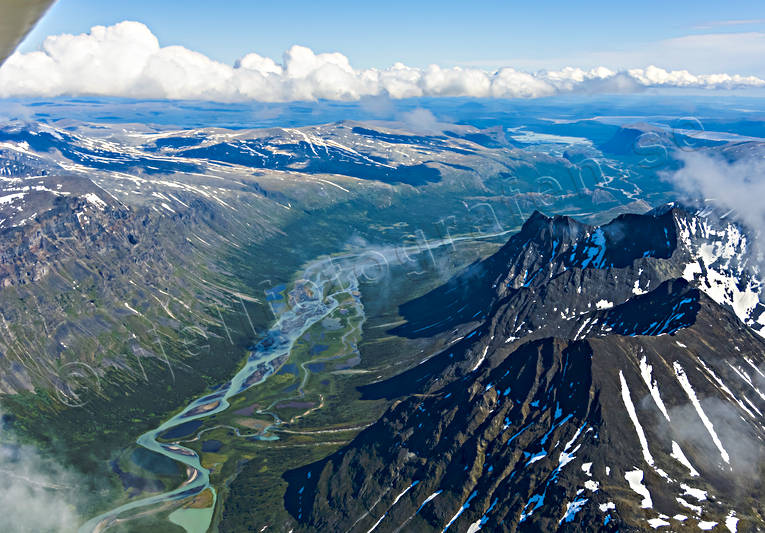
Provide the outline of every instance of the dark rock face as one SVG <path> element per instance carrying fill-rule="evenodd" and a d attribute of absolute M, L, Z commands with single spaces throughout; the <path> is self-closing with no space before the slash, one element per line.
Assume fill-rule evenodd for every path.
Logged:
<path fill-rule="evenodd" d="M 713 253 L 709 249 L 735 249 L 746 238 L 732 227 L 676 208 L 663 208 L 641 216 L 623 216 L 597 229 L 563 217 L 549 218 L 537 213 L 499 252 L 449 283 L 401 309 L 409 321 L 397 331 L 412 336 L 433 321 L 444 331 L 477 318 L 477 327 L 442 353 L 399 376 L 365 388 L 366 396 L 399 398 L 387 412 L 346 447 L 322 461 L 287 473 L 286 507 L 306 531 L 638 531 L 660 527 L 752 531 L 763 528 L 762 490 L 765 395 L 765 340 L 745 322 L 758 326 L 757 304 L 738 305 L 714 284 L 726 276 L 739 280 L 739 289 L 757 279 L 757 269 L 735 254 Z M 417 316 L 423 309 L 438 309 L 427 316 Z"/>
<path fill-rule="evenodd" d="M 553 285 L 565 291 L 572 287 L 578 295 L 581 284 L 592 284 L 591 290 L 600 290 L 599 285 L 606 283 L 604 295 L 619 291 L 623 299 L 632 294 L 632 287 L 611 279 L 613 269 L 632 268 L 636 265 L 659 265 L 659 262 L 646 261 L 647 258 L 669 259 L 678 245 L 672 210 L 665 213 L 655 212 L 650 216 L 622 215 L 603 227 L 596 228 L 567 217 L 548 218 L 537 211 L 527 220 L 520 232 L 512 237 L 505 246 L 494 255 L 474 265 L 447 284 L 416 300 L 402 306 L 402 314 L 409 322 L 391 331 L 396 334 L 411 337 L 431 335 L 436 332 L 447 331 L 457 324 L 465 322 L 477 313 L 484 314 L 496 301 L 522 292 L 551 291 Z M 566 303 L 566 298 L 559 294 L 554 298 L 545 298 L 546 303 L 559 304 Z M 588 299 L 573 298 L 572 305 L 576 306 L 580 302 L 592 304 Z M 448 310 L 448 317 L 434 317 L 433 313 L 444 314 L 443 309 Z M 667 276 L 656 276 L 663 281 Z M 651 283 L 647 275 L 644 282 Z"/>

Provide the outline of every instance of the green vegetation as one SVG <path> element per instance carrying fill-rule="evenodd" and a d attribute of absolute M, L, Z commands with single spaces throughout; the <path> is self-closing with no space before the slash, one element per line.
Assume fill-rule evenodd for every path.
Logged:
<path fill-rule="evenodd" d="M 399 320 L 396 305 L 443 282 L 445 274 L 494 250 L 496 243 L 464 243 L 435 252 L 438 265 L 428 263 L 429 258 L 418 256 L 415 263 L 395 268 L 385 280 L 361 286 L 367 316 L 362 340 L 359 328 L 362 318 L 350 305 L 352 297 L 345 294 L 336 313 L 308 330 L 278 372 L 262 384 L 233 399 L 231 409 L 205 420 L 203 439 L 183 444 L 199 451 L 204 465 L 213 467 L 212 482 L 219 492 L 214 519 L 224 531 L 256 517 L 284 520 L 281 500 L 285 485 L 280 476 L 287 470 L 325 457 L 349 441 L 387 408 L 384 401 L 360 401 L 357 387 L 398 373 L 423 358 L 422 351 L 438 341 L 412 341 L 388 336 L 381 325 Z M 274 318 L 266 304 L 232 298 L 201 302 L 206 316 L 222 319 L 203 323 L 205 329 L 197 329 L 196 323 L 156 321 L 156 330 L 130 314 L 124 319 L 139 346 L 157 348 L 157 338 L 167 359 L 154 357 L 136 358 L 131 373 L 113 370 L 100 377 L 99 386 L 77 391 L 78 407 L 66 407 L 55 394 L 44 390 L 2 398 L 4 409 L 13 415 L 16 432 L 24 439 L 38 443 L 86 476 L 90 483 L 82 492 L 94 494 L 78 509 L 83 516 L 91 516 L 144 494 L 135 490 L 127 493 L 114 467 L 148 481 L 156 481 L 170 489 L 186 479 L 183 473 L 155 474 L 134 464 L 135 439 L 235 373 L 257 333 L 265 330 Z M 415 195 L 407 212 L 389 204 L 377 206 L 364 199 L 298 216 L 283 227 L 284 234 L 216 258 L 216 265 L 193 272 L 180 265 L 173 275 L 180 279 L 207 279 L 208 284 L 225 287 L 262 299 L 263 290 L 290 280 L 308 261 L 332 249 L 340 251 L 349 241 L 348 227 L 358 228 L 358 237 L 368 242 L 414 245 L 421 240 L 414 231 L 422 227 L 431 239 L 445 236 L 439 222 L 445 204 L 459 210 L 457 199 L 443 197 L 443 203 Z M 160 518 L 164 510 L 153 516 L 147 514 L 118 526 L 127 531 L 151 531 L 155 523 L 177 528 Z M 108 334 L 86 349 L 111 348 L 103 356 L 129 349 L 126 338 Z M 202 452 L 204 441 L 219 440 L 222 445 L 217 452 Z M 473 230 L 475 221 L 468 220 L 450 233 Z M 91 285 L 80 279 L 87 297 L 98 302 Z M 258 435 L 279 440 L 253 440 L 236 436 L 236 430 L 242 435 Z M 140 292 L 125 301 L 152 299 Z M 250 415 L 236 413 L 255 405 Z M 180 301 L 194 294 L 189 286 Z M 76 305 L 63 304 L 68 311 L 76 312 Z M 366 226 L 372 219 L 380 223 L 373 228 Z M 250 490 L 257 485 L 256 498 Z"/>

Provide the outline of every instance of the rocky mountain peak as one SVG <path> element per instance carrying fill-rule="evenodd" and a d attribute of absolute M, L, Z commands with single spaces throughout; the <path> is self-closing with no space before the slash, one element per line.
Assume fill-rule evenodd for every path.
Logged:
<path fill-rule="evenodd" d="M 737 308 L 715 292 L 713 271 L 754 276 L 751 266 L 725 251 L 740 245 L 744 235 L 699 213 L 672 205 L 641 215 L 623 215 L 597 228 L 566 217 L 549 218 L 537 211 L 499 252 L 443 287 L 401 308 L 412 324 L 396 331 L 415 335 L 416 313 L 430 303 L 442 311 L 441 321 L 460 322 L 454 306 L 440 307 L 441 300 L 470 288 L 484 301 L 474 327 L 430 360 L 387 382 L 370 386 L 368 396 L 396 390 L 399 401 L 349 445 L 324 460 L 288 473 L 285 505 L 306 530 L 381 531 L 511 531 L 652 530 L 660 526 L 708 528 L 740 523 L 757 528 L 762 522 L 758 478 L 763 466 L 765 341 L 752 328 L 743 326 Z M 747 488 L 731 493 L 733 485 Z"/>

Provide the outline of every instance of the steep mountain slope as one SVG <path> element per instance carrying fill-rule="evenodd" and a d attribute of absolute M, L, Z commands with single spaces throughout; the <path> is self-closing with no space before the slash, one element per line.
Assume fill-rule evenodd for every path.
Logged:
<path fill-rule="evenodd" d="M 761 297 L 757 266 L 736 253 L 746 247 L 746 237 L 735 225 L 669 206 L 641 216 L 627 215 L 596 228 L 562 217 L 548 218 L 536 213 L 498 253 L 447 285 L 404 307 L 413 319 L 398 332 L 412 336 L 438 318 L 444 331 L 458 330 L 450 348 L 396 378 L 367 387 L 366 396 L 399 398 L 378 422 L 363 431 L 353 442 L 325 460 L 288 473 L 285 506 L 306 531 L 545 531 L 689 529 L 754 531 L 763 528 L 762 490 L 765 395 L 765 343 L 759 333 Z M 436 309 L 419 323 L 415 315 L 429 304 Z M 460 309 L 473 301 L 469 315 Z"/>
<path fill-rule="evenodd" d="M 162 342 L 177 346 L 179 328 L 194 326 L 199 335 L 211 335 L 211 328 L 219 319 L 209 308 L 217 304 L 224 308 L 239 305 L 237 290 L 251 300 L 225 270 L 225 256 L 242 244 L 267 238 L 275 233 L 279 214 L 259 195 L 231 199 L 230 208 L 253 214 L 248 223 L 221 216 L 221 207 L 205 197 L 185 197 L 185 205 L 165 214 L 140 205 L 123 202 L 82 175 L 34 173 L 22 168 L 11 177 L 2 178 L 0 197 L 0 307 L 2 335 L 0 346 L 2 374 L 0 392 L 15 393 L 27 390 L 53 390 L 66 403 L 77 403 L 74 385 L 84 385 L 81 379 L 67 380 L 69 370 L 83 371 L 83 363 L 89 380 L 100 379 L 110 370 L 132 379 L 146 379 L 145 367 L 156 362 L 165 367 L 171 364 Z M 181 351 L 175 349 L 172 364 L 185 365 Z"/>

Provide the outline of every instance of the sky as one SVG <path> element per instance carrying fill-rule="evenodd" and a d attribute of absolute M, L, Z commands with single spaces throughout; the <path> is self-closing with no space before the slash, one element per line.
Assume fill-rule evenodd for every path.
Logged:
<path fill-rule="evenodd" d="M 16 56 L 0 69 L 0 97 L 25 95 L 98 94 L 142 97 L 229 100 L 251 99 L 277 101 L 325 98 L 350 100 L 385 93 L 395 98 L 423 96 L 532 97 L 577 91 L 632 92 L 650 87 L 721 89 L 765 86 L 765 3 L 748 1 L 639 2 L 489 1 L 402 1 L 370 2 L 341 0 L 239 1 L 58 0 L 20 47 Z M 89 38 L 52 38 L 65 34 L 85 35 Z M 94 26 L 106 26 L 107 32 L 91 32 Z M 142 26 L 119 24 L 131 20 Z"/>
<path fill-rule="evenodd" d="M 94 25 L 110 25 L 127 19 L 145 23 L 164 45 L 178 44 L 229 64 L 251 51 L 277 60 L 292 44 L 304 45 L 318 52 L 342 52 L 356 68 L 387 67 L 398 61 L 418 68 L 433 63 L 445 66 L 468 65 L 489 67 L 512 66 L 526 69 L 605 66 L 612 68 L 644 67 L 648 64 L 619 64 L 619 59 L 653 55 L 652 62 L 664 68 L 685 68 L 703 74 L 730 70 L 731 61 L 709 65 L 705 72 L 702 57 L 681 64 L 674 58 L 662 65 L 662 53 L 652 53 L 659 42 L 686 37 L 721 34 L 730 36 L 730 46 L 735 47 L 735 34 L 765 33 L 765 3 L 749 0 L 675 2 L 644 0 L 637 2 L 592 1 L 470 1 L 389 0 L 382 2 L 335 0 L 310 1 L 228 0 L 222 2 L 179 0 L 59 0 L 21 46 L 22 52 L 38 48 L 47 35 L 86 32 Z M 765 61 L 738 61 L 744 69 L 737 74 L 765 75 Z M 751 55 L 747 50 L 736 49 L 737 54 Z"/>

